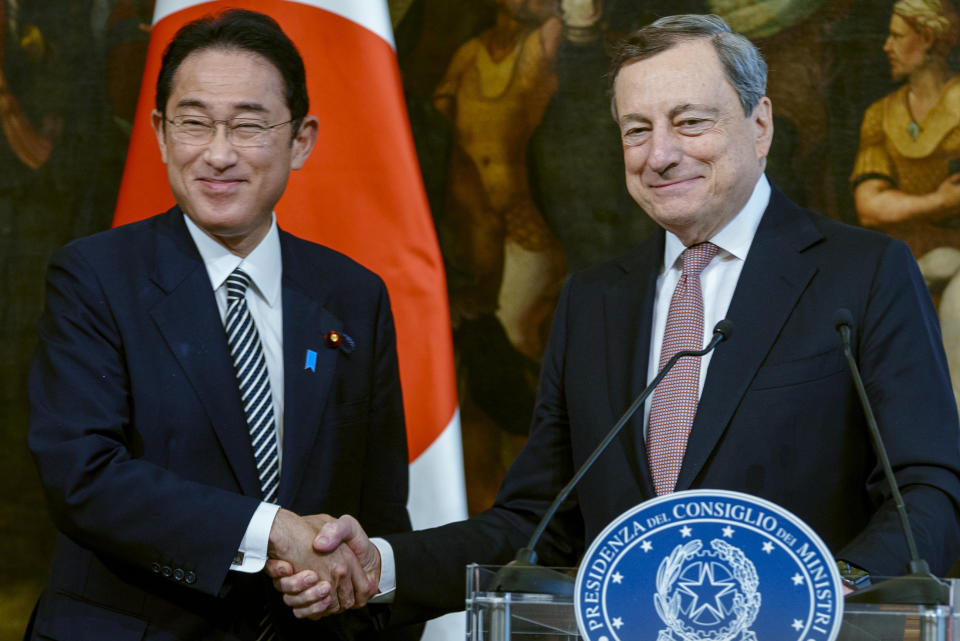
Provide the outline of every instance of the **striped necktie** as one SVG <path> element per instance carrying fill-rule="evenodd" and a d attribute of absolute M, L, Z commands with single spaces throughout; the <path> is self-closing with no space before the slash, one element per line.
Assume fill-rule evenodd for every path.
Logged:
<path fill-rule="evenodd" d="M 264 501 L 276 503 L 279 484 L 279 457 L 273 406 L 269 377 L 259 335 L 246 301 L 245 294 L 251 282 L 250 277 L 238 267 L 226 280 L 227 294 L 226 330 L 228 343 L 233 360 L 246 418 Z"/>

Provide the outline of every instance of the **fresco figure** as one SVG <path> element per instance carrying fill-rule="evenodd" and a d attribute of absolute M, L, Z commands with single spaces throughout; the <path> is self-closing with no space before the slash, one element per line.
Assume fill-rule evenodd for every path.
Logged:
<path fill-rule="evenodd" d="M 862 122 L 860 147 L 852 176 L 857 213 L 862 224 L 883 229 L 906 240 L 917 257 L 944 243 L 944 234 L 951 231 L 960 209 L 960 165 L 951 167 L 951 159 L 960 158 L 960 80 L 948 65 L 946 56 L 958 38 L 958 19 L 948 0 L 901 0 L 895 4 L 884 49 L 889 59 L 893 78 L 907 81 L 897 90 L 870 106 Z M 960 232 L 947 233 L 951 239 L 960 239 Z"/>
<path fill-rule="evenodd" d="M 37 169 L 43 165 L 49 157 L 53 147 L 52 141 L 34 128 L 22 110 L 16 97 L 10 90 L 3 69 L 7 34 L 9 30 L 5 2 L 0 2 L 0 130 L 11 150 L 18 160 L 31 169 Z M 34 55 L 42 55 L 43 37 L 39 29 L 31 24 L 18 44 L 23 50 L 40 52 Z"/>
<path fill-rule="evenodd" d="M 454 326 L 462 319 L 495 313 L 515 350 L 536 361 L 542 353 L 541 327 L 552 309 L 566 270 L 563 248 L 546 224 L 532 196 L 527 168 L 527 144 L 557 86 L 553 63 L 564 27 L 547 0 L 498 0 L 495 25 L 463 44 L 455 53 L 443 79 L 434 92 L 434 106 L 452 123 L 454 139 L 449 168 L 447 202 L 440 232 L 447 260 L 468 282 L 450 292 Z"/>
<path fill-rule="evenodd" d="M 878 228 L 907 242 L 919 262 L 925 278 L 933 293 L 940 294 L 939 315 L 956 397 L 960 398 L 960 283 L 960 208 L 960 78 L 948 65 L 947 56 L 960 35 L 960 22 L 949 0 L 900 0 L 894 5 L 888 35 L 883 49 L 889 60 L 893 79 L 906 81 L 901 87 L 867 108 L 861 127 L 860 146 L 851 178 L 858 217 L 862 225 Z"/>
<path fill-rule="evenodd" d="M 576 44 L 592 42 L 602 11 L 602 0 L 496 0 L 493 24 L 457 46 L 432 94 L 433 105 L 450 126 L 443 205 L 437 209 L 437 230 L 446 265 L 460 385 L 461 421 L 470 512 L 481 511 L 493 503 L 501 478 L 525 442 L 532 416 L 539 365 L 549 321 L 569 265 L 565 248 L 543 215 L 548 186 L 532 175 L 537 166 L 532 139 L 558 89 L 557 58 L 563 39 Z"/>

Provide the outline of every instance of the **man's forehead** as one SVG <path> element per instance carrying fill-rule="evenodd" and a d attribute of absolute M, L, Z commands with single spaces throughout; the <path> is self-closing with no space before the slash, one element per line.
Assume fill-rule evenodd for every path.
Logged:
<path fill-rule="evenodd" d="M 173 108 L 207 110 L 219 105 L 200 99 L 188 96 L 177 101 Z M 239 100 L 228 105 L 235 111 L 267 112 L 268 108 L 261 102 L 249 100 Z"/>
<path fill-rule="evenodd" d="M 218 47 L 206 47 L 193 51 L 183 59 L 176 69 L 172 78 L 172 86 L 175 88 L 185 75 L 194 75 L 198 73 L 206 75 L 220 74 L 227 76 L 239 69 L 263 69 L 267 74 L 275 73 L 282 82 L 282 75 L 280 71 L 272 61 L 259 53 L 236 47 Z"/>
<path fill-rule="evenodd" d="M 672 118 L 688 114 L 717 115 L 720 111 L 716 105 L 704 103 L 686 102 L 680 102 L 667 108 L 666 113 L 667 117 Z M 639 121 L 648 119 L 648 115 L 640 112 L 627 112 L 622 115 L 622 120 L 627 121 Z"/>
<path fill-rule="evenodd" d="M 665 74 L 675 76 L 693 73 L 698 75 L 711 76 L 717 73 L 723 74 L 722 65 L 714 47 L 708 39 L 701 38 L 679 42 L 668 48 L 653 55 L 628 61 L 622 66 L 618 79 L 626 72 L 630 75 L 641 76 Z"/>
<path fill-rule="evenodd" d="M 618 109 L 623 116 L 642 106 L 672 113 L 684 110 L 709 108 L 716 109 L 719 101 L 738 100 L 736 91 L 731 84 L 711 43 L 706 38 L 678 44 L 653 56 L 629 62 L 622 67 L 616 79 L 615 94 Z"/>
<path fill-rule="evenodd" d="M 213 103 L 226 101 L 231 106 L 238 109 L 250 108 L 254 110 L 268 109 L 270 102 L 285 102 L 283 78 L 280 72 L 270 60 L 257 53 L 235 48 L 206 48 L 190 53 L 176 69 L 171 82 L 170 100 L 176 101 L 170 106 L 212 107 Z"/>

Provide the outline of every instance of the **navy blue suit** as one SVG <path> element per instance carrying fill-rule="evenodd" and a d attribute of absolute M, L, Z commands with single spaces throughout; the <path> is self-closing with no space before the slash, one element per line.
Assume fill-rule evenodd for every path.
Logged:
<path fill-rule="evenodd" d="M 711 360 L 676 489 L 717 488 L 747 492 L 770 500 L 803 517 L 821 536 L 836 555 L 878 574 L 903 574 L 909 556 L 879 468 L 832 320 L 838 307 L 851 310 L 854 320 L 853 345 L 916 530 L 918 546 L 935 573 L 945 573 L 960 554 L 960 430 L 935 312 L 918 267 L 904 244 L 872 231 L 847 226 L 802 209 L 774 190 L 744 265 L 727 317 L 734 325 L 732 338 L 718 347 Z M 494 508 L 468 521 L 428 531 L 388 537 L 397 557 L 397 618 L 462 608 L 465 563 L 506 563 L 526 541 L 550 502 L 645 385 L 656 282 L 662 262 L 664 238 L 662 231 L 624 258 L 574 275 L 560 297 L 544 362 L 529 443 L 508 472 Z M 545 565 L 575 565 L 585 546 L 619 513 L 654 496 L 643 438 L 642 411 L 596 463 L 554 521 L 537 550 Z"/>
<path fill-rule="evenodd" d="M 29 439 L 59 536 L 49 583 L 38 606 L 35 633 L 41 639 L 252 639 L 263 602 L 271 603 L 281 638 L 301 638 L 311 627 L 324 638 L 360 638 L 381 624 L 371 609 L 310 624 L 295 622 L 265 576 L 228 571 L 261 494 L 232 363 L 208 274 L 177 207 L 162 215 L 73 242 L 55 256 L 50 267 L 46 310 L 39 328 L 40 343 L 30 380 L 32 410 Z M 379 278 L 341 254 L 281 232 L 285 412 L 279 504 L 298 513 L 354 513 L 375 533 L 410 529 L 407 513 L 407 454 L 393 322 L 386 290 Z M 352 349 L 326 347 L 324 338 L 333 329 L 352 337 Z M 307 349 L 317 353 L 315 368 L 305 368 Z"/>

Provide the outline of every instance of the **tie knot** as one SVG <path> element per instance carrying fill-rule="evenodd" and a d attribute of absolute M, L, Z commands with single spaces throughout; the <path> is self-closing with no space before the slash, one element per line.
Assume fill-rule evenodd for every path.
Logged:
<path fill-rule="evenodd" d="M 698 276 L 702 271 L 719 252 L 719 247 L 709 242 L 704 242 L 686 248 L 682 254 L 683 263 L 682 270 L 683 275 L 690 276 Z"/>
<path fill-rule="evenodd" d="M 229 275 L 226 281 L 227 293 L 228 302 L 243 298 L 251 282 L 250 276 L 241 269 L 237 268 Z"/>

